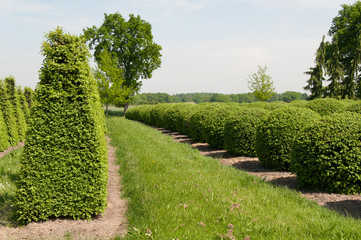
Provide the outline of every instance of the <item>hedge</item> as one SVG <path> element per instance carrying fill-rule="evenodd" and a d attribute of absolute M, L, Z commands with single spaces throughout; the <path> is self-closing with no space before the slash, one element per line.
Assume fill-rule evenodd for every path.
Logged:
<path fill-rule="evenodd" d="M 20 86 L 19 86 L 17 90 L 17 93 L 19 97 L 20 103 L 21 108 L 24 114 L 24 115 L 27 122 L 30 114 L 30 111 L 28 105 L 28 103 L 25 96 L 23 91 Z"/>
<path fill-rule="evenodd" d="M 20 141 L 24 141 L 27 128 L 27 125 L 25 116 L 23 111 L 21 107 L 20 99 L 17 93 L 14 77 L 11 76 L 4 79 L 5 83 L 5 88 L 7 92 L 10 101 L 13 106 L 14 112 L 15 117 L 17 122 L 17 126 L 19 138 Z"/>
<path fill-rule="evenodd" d="M 262 165 L 265 167 L 278 170 L 289 170 L 290 160 L 290 154 L 293 140 L 305 126 L 320 118 L 319 114 L 305 108 L 285 107 L 273 111 L 264 118 L 257 129 L 256 140 L 255 146 L 257 155 Z"/>
<path fill-rule="evenodd" d="M 306 107 L 318 113 L 322 116 L 328 115 L 339 112 L 343 111 L 344 109 L 347 105 L 347 103 L 340 100 L 338 100 L 331 98 L 324 98 L 320 99 L 316 99 L 308 102 L 305 107 Z"/>
<path fill-rule="evenodd" d="M 281 101 L 278 101 L 274 102 L 270 102 L 272 103 L 266 102 L 253 102 L 248 104 L 247 103 L 248 107 L 255 108 L 262 108 L 268 110 L 273 110 L 287 106 L 288 106 L 288 103 Z"/>
<path fill-rule="evenodd" d="M 45 220 L 54 217 L 70 217 L 75 219 L 84 218 L 88 219 L 103 212 L 107 204 L 107 179 L 108 175 L 107 154 L 105 136 L 105 117 L 102 109 L 95 79 L 93 77 L 88 62 L 90 54 L 82 38 L 74 35 L 65 34 L 60 27 L 46 35 L 41 51 L 45 58 L 40 71 L 37 95 L 37 103 L 32 109 L 29 121 L 29 130 L 26 137 L 26 142 L 20 162 L 19 182 L 16 197 L 17 218 L 20 223 Z"/>
<path fill-rule="evenodd" d="M 9 139 L 7 131 L 7 127 L 4 120 L 2 111 L 0 108 L 0 152 L 4 151 L 5 150 L 10 146 Z"/>
<path fill-rule="evenodd" d="M 187 103 L 183 104 L 182 105 L 181 103 L 182 107 L 178 109 L 178 111 L 175 116 L 175 118 L 176 130 L 181 134 L 189 135 L 190 120 L 193 114 L 197 109 L 199 106 L 199 105 Z"/>
<path fill-rule="evenodd" d="M 202 130 L 204 136 L 206 141 L 211 147 L 216 148 L 224 148 L 224 127 L 227 119 L 233 116 L 238 116 L 243 108 L 237 103 L 220 103 L 217 105 L 215 105 L 213 109 L 210 109 L 204 117 L 204 122 Z"/>
<path fill-rule="evenodd" d="M 291 158 L 291 170 L 297 174 L 298 183 L 302 187 L 306 187 L 318 190 L 338 193 L 351 194 L 361 193 L 361 114 L 347 112 L 327 116 L 316 122 L 306 127 L 298 136 L 293 143 Z"/>
<path fill-rule="evenodd" d="M 232 155 L 236 155 L 250 157 L 256 157 L 256 153 L 255 146 L 257 127 L 261 123 L 261 119 L 265 117 L 269 112 L 268 110 L 260 108 L 246 108 L 241 111 L 239 115 L 232 117 L 226 121 L 224 128 L 224 147 L 227 152 Z"/>
<path fill-rule="evenodd" d="M 8 139 L 11 146 L 15 146 L 19 143 L 20 139 L 19 138 L 19 134 L 16 117 L 15 116 L 13 105 L 11 104 L 10 99 L 6 91 L 5 84 L 4 80 L 0 80 L 0 107 L 2 111 L 5 124 L 7 127 L 7 131 L 9 139 Z"/>

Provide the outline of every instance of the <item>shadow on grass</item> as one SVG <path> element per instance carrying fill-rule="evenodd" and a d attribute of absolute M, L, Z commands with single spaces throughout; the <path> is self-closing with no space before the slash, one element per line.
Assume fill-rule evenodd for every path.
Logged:
<path fill-rule="evenodd" d="M 357 219 L 361 219 L 361 201 L 359 200 L 342 200 L 344 201 L 327 202 L 325 205 L 325 207 L 338 212 L 344 215 L 345 216 L 352 217 Z"/>

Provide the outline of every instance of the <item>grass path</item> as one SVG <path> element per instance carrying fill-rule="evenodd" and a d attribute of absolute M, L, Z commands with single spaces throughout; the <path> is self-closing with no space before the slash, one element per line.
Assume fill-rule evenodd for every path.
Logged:
<path fill-rule="evenodd" d="M 123 194 L 128 200 L 129 239 L 248 239 L 314 239 L 361 239 L 361 221 L 344 217 L 303 198 L 296 191 L 292 191 L 286 188 L 278 188 L 244 172 L 225 166 L 220 165 L 217 160 L 199 155 L 198 151 L 185 144 L 175 143 L 171 137 L 163 135 L 159 132 L 147 126 L 118 117 L 107 118 L 108 133 L 112 140 L 111 144 L 117 149 L 116 153 L 120 166 L 120 171 L 122 176 Z"/>

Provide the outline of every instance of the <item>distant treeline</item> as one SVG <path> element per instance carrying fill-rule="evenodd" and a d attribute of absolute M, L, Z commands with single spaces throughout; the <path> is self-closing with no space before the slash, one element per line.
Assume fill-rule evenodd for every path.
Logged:
<path fill-rule="evenodd" d="M 131 103 L 133 105 L 153 104 L 164 103 L 171 103 L 192 102 L 196 103 L 211 102 L 229 102 L 248 103 L 255 102 L 256 100 L 252 93 L 228 94 L 210 93 L 186 93 L 170 95 L 166 93 L 142 93 L 135 96 Z M 270 98 L 268 102 L 280 101 L 289 102 L 296 100 L 307 100 L 309 96 L 305 93 L 296 92 L 292 91 L 287 91 L 280 94 L 277 93 Z"/>

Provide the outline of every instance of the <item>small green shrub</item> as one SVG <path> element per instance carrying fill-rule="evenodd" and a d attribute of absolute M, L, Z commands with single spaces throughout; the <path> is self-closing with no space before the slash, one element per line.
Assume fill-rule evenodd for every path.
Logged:
<path fill-rule="evenodd" d="M 1 152 L 7 149 L 10 145 L 9 143 L 9 139 L 7 131 L 7 126 L 6 128 L 5 122 L 3 116 L 2 110 L 0 108 L 0 152 Z"/>
<path fill-rule="evenodd" d="M 257 102 L 249 103 L 248 106 L 252 108 L 256 107 L 257 108 L 262 108 L 267 110 L 271 110 L 271 111 L 276 109 L 284 107 L 288 105 L 286 102 L 278 101 L 276 102 L 270 102 L 272 103 L 266 102 Z"/>
<path fill-rule="evenodd" d="M 256 152 L 262 165 L 268 168 L 280 170 L 288 170 L 290 163 L 290 154 L 293 140 L 305 126 L 320 118 L 319 114 L 305 108 L 286 107 L 284 108 L 276 109 L 268 114 L 259 125 L 256 136 Z"/>
<path fill-rule="evenodd" d="M 291 170 L 296 174 L 300 187 L 308 187 L 313 189 L 338 193 L 351 194 L 361 193 L 361 114 L 347 112 L 327 116 L 303 129 L 293 143 L 291 158 Z"/>
<path fill-rule="evenodd" d="M 25 96 L 23 91 L 20 86 L 19 86 L 17 90 L 17 93 L 19 97 L 21 108 L 24 114 L 26 122 L 27 122 L 30 114 L 30 109 L 29 111 L 28 103 Z"/>
<path fill-rule="evenodd" d="M 64 33 L 60 27 L 46 35 L 46 40 L 42 46 L 42 53 L 45 57 L 40 72 L 37 96 L 37 104 L 32 108 L 29 123 L 23 154 L 20 161 L 21 168 L 19 174 L 18 190 L 16 196 L 16 203 L 18 222 L 23 223 L 45 220 L 51 217 L 71 217 L 75 219 L 86 218 L 103 213 L 107 204 L 107 188 L 108 168 L 105 135 L 105 117 L 102 109 L 95 79 L 93 77 L 88 61 L 90 54 L 82 38 Z"/>
<path fill-rule="evenodd" d="M 331 98 L 324 98 L 320 99 L 317 99 L 310 101 L 306 104 L 306 107 L 318 113 L 322 116 L 328 115 L 339 112 L 343 111 L 344 109 L 347 105 L 347 103 Z"/>
<path fill-rule="evenodd" d="M 125 118 L 130 120 L 141 121 L 140 119 L 139 110 L 145 105 L 140 105 L 142 106 L 137 106 L 130 108 L 126 111 Z"/>
<path fill-rule="evenodd" d="M 307 107 L 305 106 L 309 103 L 308 102 L 307 100 L 293 100 L 295 101 L 291 101 L 289 104 L 289 106 L 298 107 Z"/>
<path fill-rule="evenodd" d="M 164 115 L 164 114 L 170 106 L 170 104 L 164 103 L 162 104 L 158 104 L 153 107 L 150 112 L 150 119 L 151 125 L 156 126 L 161 128 L 165 128 Z"/>
<path fill-rule="evenodd" d="M 0 80 L 0 107 L 2 111 L 5 124 L 7 128 L 7 132 L 9 137 L 9 142 L 11 146 L 15 146 L 19 143 L 20 139 L 19 138 L 19 134 L 16 117 L 15 116 L 13 105 L 12 105 L 9 97 L 6 91 L 5 84 L 4 80 Z"/>
<path fill-rule="evenodd" d="M 261 121 L 269 112 L 268 110 L 260 108 L 245 108 L 236 116 L 234 116 L 227 120 L 224 127 L 224 147 L 227 151 L 229 153 L 233 155 L 237 155 L 251 157 L 256 157 L 255 143 L 256 137 L 257 128 Z"/>
<path fill-rule="evenodd" d="M 220 103 L 214 107 L 214 108 L 207 112 L 207 115 L 205 115 L 203 129 L 203 134 L 207 143 L 214 148 L 224 148 L 224 127 L 227 120 L 229 118 L 232 116 L 238 116 L 243 108 L 237 103 Z"/>
<path fill-rule="evenodd" d="M 35 100 L 35 92 L 30 88 L 29 87 L 25 87 L 24 90 L 24 95 L 26 98 L 26 100 L 28 104 L 28 108 L 30 109 L 34 106 Z"/>
<path fill-rule="evenodd" d="M 154 106 L 155 105 L 143 105 L 142 107 L 138 109 L 139 121 L 140 121 L 146 124 L 150 125 L 151 122 L 150 113 Z"/>
<path fill-rule="evenodd" d="M 353 112 L 361 114 L 361 102 L 359 101 L 355 102 L 353 104 L 349 104 L 345 109 L 346 112 Z"/>

